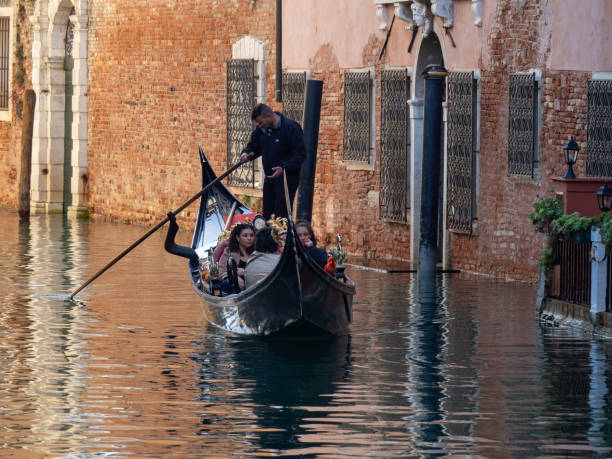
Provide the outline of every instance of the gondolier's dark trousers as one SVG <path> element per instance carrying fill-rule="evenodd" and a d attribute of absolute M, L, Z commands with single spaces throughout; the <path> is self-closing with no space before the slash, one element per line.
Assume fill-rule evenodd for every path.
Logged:
<path fill-rule="evenodd" d="M 285 201 L 284 181 L 282 176 L 275 179 L 265 179 L 263 187 L 263 216 L 267 221 L 273 213 L 276 217 L 288 217 Z M 299 182 L 299 171 L 296 173 L 287 172 L 287 180 L 290 202 L 290 209 L 293 209 L 293 203 Z"/>

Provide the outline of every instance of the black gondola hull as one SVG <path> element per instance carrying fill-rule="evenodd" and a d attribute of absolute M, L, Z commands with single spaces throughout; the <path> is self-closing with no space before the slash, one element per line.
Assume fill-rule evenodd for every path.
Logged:
<path fill-rule="evenodd" d="M 219 297 L 211 295 L 205 289 L 197 269 L 192 270 L 191 278 L 194 289 L 199 297 L 206 320 L 213 325 L 233 334 L 242 335 L 268 336 L 289 333 L 296 335 L 303 331 L 309 335 L 315 330 L 326 334 L 337 335 L 347 334 L 352 317 L 352 299 L 356 288 L 349 278 L 346 283 L 338 280 L 328 274 L 311 260 L 297 241 L 290 221 L 284 248 L 279 263 L 269 275 L 254 286 L 237 294 Z M 220 182 L 215 188 L 202 196 L 192 243 L 192 249 L 208 248 L 214 235 L 204 233 L 206 226 L 214 222 L 211 196 L 216 196 L 215 206 L 227 208 L 236 201 L 241 212 L 248 208 L 237 200 Z M 204 155 L 200 151 L 202 160 L 202 186 L 204 187 L 216 178 Z M 224 206 L 218 205 L 223 200 Z"/>

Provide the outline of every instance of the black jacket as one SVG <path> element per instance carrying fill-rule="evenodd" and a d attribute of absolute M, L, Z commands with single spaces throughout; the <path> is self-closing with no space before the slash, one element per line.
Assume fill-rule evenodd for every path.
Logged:
<path fill-rule="evenodd" d="M 250 140 L 246 147 L 243 149 L 242 153 L 254 153 L 254 159 L 262 155 L 262 160 L 264 171 L 266 175 L 272 175 L 272 168 L 278 166 L 285 168 L 289 174 L 299 174 L 301 164 L 305 158 L 305 149 L 302 129 L 299 124 L 277 112 L 281 118 L 280 126 L 269 131 L 257 127 L 252 133 Z"/>

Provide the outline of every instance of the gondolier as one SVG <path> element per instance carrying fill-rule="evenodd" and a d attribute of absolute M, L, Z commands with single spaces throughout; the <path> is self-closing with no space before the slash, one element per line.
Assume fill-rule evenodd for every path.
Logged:
<path fill-rule="evenodd" d="M 292 209 L 295 194 L 298 187 L 301 165 L 305 157 L 305 149 L 302 129 L 299 124 L 278 112 L 274 112 L 270 107 L 264 104 L 257 104 L 252 111 L 251 118 L 257 125 L 251 136 L 250 141 L 243 150 L 240 157 L 240 162 L 245 163 L 261 156 L 265 175 L 263 190 L 263 216 L 267 221 L 273 213 L 278 217 L 288 217 L 283 184 L 282 173 L 284 168 L 286 172 L 290 203 Z"/>

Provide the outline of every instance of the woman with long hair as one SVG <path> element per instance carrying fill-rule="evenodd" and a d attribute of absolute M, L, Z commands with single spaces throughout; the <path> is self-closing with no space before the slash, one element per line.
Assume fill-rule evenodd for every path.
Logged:
<path fill-rule="evenodd" d="M 255 248 L 255 233 L 252 224 L 248 223 L 238 223 L 233 228 L 230 234 L 228 246 L 225 249 L 218 262 L 219 276 L 223 281 L 222 288 L 226 293 L 236 293 L 232 289 L 228 280 L 228 272 L 227 267 L 230 257 L 235 261 L 237 269 L 238 281 L 239 288 L 244 289 L 244 278 L 246 265 L 249 257 L 253 252 Z"/>
<path fill-rule="evenodd" d="M 319 266 L 324 267 L 328 259 L 326 251 L 317 247 L 317 241 L 311 226 L 306 220 L 297 220 L 294 226 L 297 236 L 301 243 L 304 247 L 306 252 Z"/>

